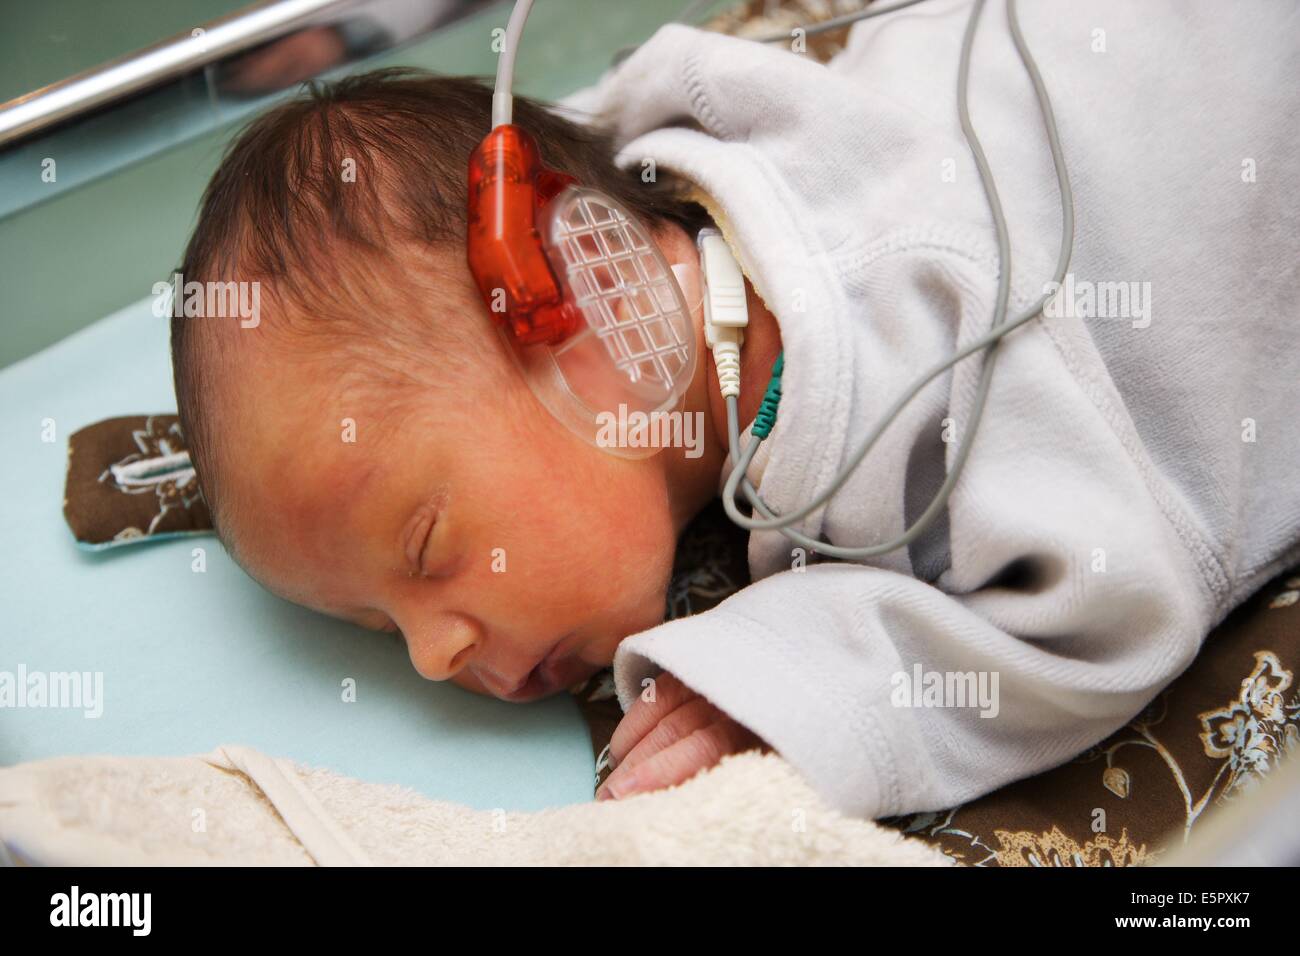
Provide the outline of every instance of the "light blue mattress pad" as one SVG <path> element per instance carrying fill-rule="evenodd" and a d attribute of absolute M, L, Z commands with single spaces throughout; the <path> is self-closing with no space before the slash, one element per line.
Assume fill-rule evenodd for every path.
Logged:
<path fill-rule="evenodd" d="M 174 410 L 165 319 L 155 318 L 146 299 L 0 372 L 0 638 L 0 673 L 102 672 L 103 715 L 89 718 L 81 710 L 26 706 L 0 707 L 0 765 L 65 754 L 175 755 L 206 752 L 221 743 L 237 743 L 374 782 L 405 784 L 429 796 L 481 808 L 536 809 L 591 799 L 593 766 L 588 736 L 576 706 L 568 695 L 531 705 L 510 705 L 423 680 L 413 671 L 399 642 L 288 604 L 264 591 L 236 566 L 213 537 L 186 537 L 92 553 L 77 548 L 62 516 L 68 434 L 103 418 Z M 206 549 L 206 573 L 191 571 L 191 551 L 198 545 Z M 344 681 L 354 679 L 356 702 L 344 702 Z M 56 441 L 41 440 L 52 418 Z"/>

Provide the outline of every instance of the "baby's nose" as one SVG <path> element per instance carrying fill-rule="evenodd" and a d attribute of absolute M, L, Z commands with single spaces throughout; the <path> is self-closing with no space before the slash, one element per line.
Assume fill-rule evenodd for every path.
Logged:
<path fill-rule="evenodd" d="M 404 622 L 398 619 L 398 625 L 404 635 L 412 665 L 423 678 L 440 681 L 452 678 L 472 659 L 475 649 L 482 643 L 482 629 L 473 619 L 457 614 L 443 614 L 430 619 Z"/>

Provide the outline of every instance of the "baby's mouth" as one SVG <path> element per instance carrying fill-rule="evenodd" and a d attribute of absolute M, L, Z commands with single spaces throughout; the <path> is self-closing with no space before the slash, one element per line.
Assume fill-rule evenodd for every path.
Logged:
<path fill-rule="evenodd" d="M 539 672 L 540 665 L 537 666 L 529 674 L 514 690 L 498 695 L 502 700 L 515 703 L 528 703 L 542 698 L 554 692 L 557 688 Z"/>
<path fill-rule="evenodd" d="M 573 654 L 561 654 L 560 649 L 565 642 L 561 641 L 545 656 L 513 690 L 497 696 L 504 700 L 517 703 L 531 702 L 577 685 L 594 673 L 596 669 Z"/>

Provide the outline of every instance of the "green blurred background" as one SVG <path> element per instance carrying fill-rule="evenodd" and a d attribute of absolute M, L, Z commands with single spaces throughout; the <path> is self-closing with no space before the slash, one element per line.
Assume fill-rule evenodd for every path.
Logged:
<path fill-rule="evenodd" d="M 107 314 L 150 295 L 153 283 L 168 280 L 190 231 L 202 189 L 218 163 L 224 146 L 248 117 L 225 119 L 204 94 L 193 89 L 163 93 L 81 125 L 0 151 L 0 368 L 28 356 Z M 234 11 L 244 4 L 227 0 L 55 0 L 39 3 L 0 0 L 0 100 L 7 100 Z M 517 70 L 518 92 L 554 99 L 597 79 L 618 48 L 640 42 L 683 10 L 684 0 L 539 0 L 531 15 Z M 450 74 L 490 75 L 496 70 L 490 30 L 505 24 L 512 4 L 501 1 L 401 48 L 352 65 L 347 71 L 405 64 Z M 57 160 L 58 183 L 42 182 L 43 159 Z"/>

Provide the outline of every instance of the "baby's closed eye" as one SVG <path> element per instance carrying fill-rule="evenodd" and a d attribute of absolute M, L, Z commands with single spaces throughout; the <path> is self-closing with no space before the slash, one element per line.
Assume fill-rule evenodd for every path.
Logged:
<path fill-rule="evenodd" d="M 402 534 L 402 544 L 408 567 L 413 573 L 423 573 L 424 559 L 436 522 L 436 514 L 432 506 L 422 506 L 405 525 Z"/>

